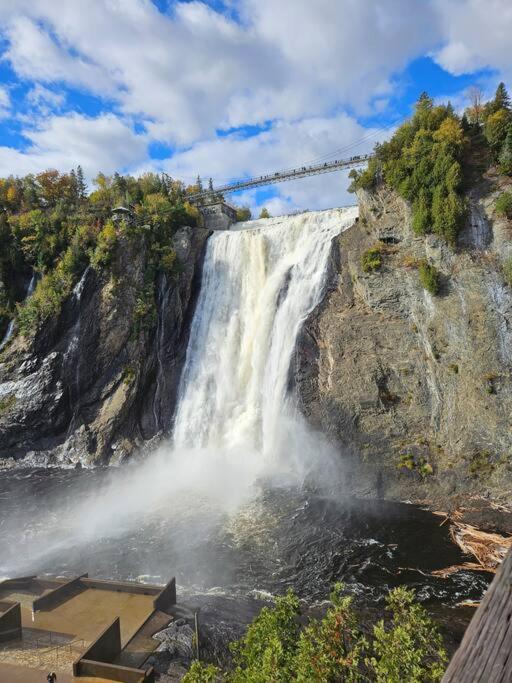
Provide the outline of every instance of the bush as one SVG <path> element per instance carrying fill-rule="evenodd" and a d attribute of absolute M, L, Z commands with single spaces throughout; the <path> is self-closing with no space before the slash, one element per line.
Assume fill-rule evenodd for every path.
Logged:
<path fill-rule="evenodd" d="M 512 287 L 512 257 L 508 257 L 503 261 L 502 265 L 502 269 L 504 278 L 508 285 Z"/>
<path fill-rule="evenodd" d="M 440 635 L 424 609 L 418 604 L 414 603 L 414 593 L 402 586 L 391 591 L 387 599 L 387 607 L 393 616 L 388 626 L 382 619 L 373 629 L 374 640 L 371 648 L 373 653 L 366 661 L 378 683 L 423 683 L 427 681 L 441 681 L 447 659 Z"/>
<path fill-rule="evenodd" d="M 512 191 L 506 191 L 500 195 L 496 201 L 495 208 L 497 214 L 505 217 L 512 220 Z"/>
<path fill-rule="evenodd" d="M 350 683 L 373 681 L 380 683 L 419 683 L 440 681 L 447 659 L 438 630 L 423 608 L 414 601 L 414 592 L 403 587 L 392 590 L 387 599 L 388 618 L 381 620 L 374 626 L 370 639 L 363 634 L 352 606 L 352 598 L 342 595 L 342 587 L 338 584 L 331 595 L 331 605 L 322 619 L 311 619 L 301 629 L 299 601 L 292 591 L 277 599 L 274 607 L 265 607 L 249 627 L 244 637 L 232 646 L 235 657 L 234 669 L 226 672 L 212 665 L 195 662 L 183 679 L 183 683 L 269 683 L 325 683 L 339 681 Z"/>
<path fill-rule="evenodd" d="M 237 217 L 237 219 L 236 217 L 237 222 L 242 222 L 251 220 L 252 215 L 250 210 L 249 207 L 244 206 L 246 207 L 237 207 L 236 211 Z"/>
<path fill-rule="evenodd" d="M 379 270 L 382 265 L 383 261 L 382 256 L 382 245 L 375 245 L 364 252 L 361 257 L 361 266 L 364 272 L 369 273 Z"/>
<path fill-rule="evenodd" d="M 425 259 L 420 262 L 418 274 L 419 276 L 419 280 L 423 288 L 428 291 L 431 295 L 435 295 L 439 293 L 440 287 L 440 275 L 438 270 L 433 264 L 429 264 L 427 260 Z"/>
<path fill-rule="evenodd" d="M 95 269 L 99 269 L 109 264 L 112 256 L 114 247 L 117 242 L 117 235 L 116 228 L 113 222 L 108 220 L 98 235 L 97 244 L 91 258 L 91 264 Z"/>

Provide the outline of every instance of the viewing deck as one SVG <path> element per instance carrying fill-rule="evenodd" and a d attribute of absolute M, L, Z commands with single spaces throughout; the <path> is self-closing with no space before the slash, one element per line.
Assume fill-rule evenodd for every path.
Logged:
<path fill-rule="evenodd" d="M 116 680 L 121 683 L 150 683 L 153 679 L 153 669 L 144 667 L 144 663 L 159 644 L 152 636 L 173 621 L 172 609 L 176 601 L 175 582 L 172 578 L 165 587 L 137 583 L 95 580 L 83 575 L 69 579 L 29 577 L 7 580 L 0 584 L 0 683 L 43 681 L 42 674 L 55 670 L 59 681 L 78 681 L 88 683 Z"/>

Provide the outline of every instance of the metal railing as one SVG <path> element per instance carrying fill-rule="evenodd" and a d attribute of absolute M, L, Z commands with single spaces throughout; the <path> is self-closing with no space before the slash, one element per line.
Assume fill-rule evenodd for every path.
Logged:
<path fill-rule="evenodd" d="M 194 194 L 186 196 L 189 201 L 194 201 L 216 195 L 222 195 L 246 189 L 273 184 L 299 178 L 326 173 L 333 172 L 342 169 L 361 165 L 367 162 L 374 155 L 366 154 L 330 162 L 326 162 L 315 165 L 303 166 L 298 168 L 285 170 L 220 186 L 216 188 L 202 190 Z"/>
<path fill-rule="evenodd" d="M 65 653 L 71 655 L 73 650 L 81 652 L 85 649 L 86 641 L 83 639 L 76 639 L 67 643 L 63 643 L 42 652 L 39 661 L 39 665 L 48 664 L 48 654 L 53 662 L 52 656 L 55 655 L 55 665 L 57 666 L 59 662 L 59 656 Z"/>

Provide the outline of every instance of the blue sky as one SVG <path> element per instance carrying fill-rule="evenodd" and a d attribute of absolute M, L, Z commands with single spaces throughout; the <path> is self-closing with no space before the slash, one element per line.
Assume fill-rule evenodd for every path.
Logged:
<path fill-rule="evenodd" d="M 81 0 L 0 0 L 0 175 L 23 174 L 51 167 L 66 170 L 80 163 L 91 180 L 97 173 L 163 171 L 190 183 L 198 173 L 218 183 L 296 165 L 360 142 L 348 155 L 366 152 L 387 133 L 381 130 L 406 117 L 423 89 L 437 99 L 451 99 L 457 109 L 464 107 L 468 87 L 477 83 L 489 95 L 500 80 L 511 81 L 512 4 L 507 0 L 299 0 L 221 0 L 178 2 L 163 0 L 88 0 L 86 7 Z M 267 203 L 273 213 L 350 203 L 346 174 L 338 173 L 241 194 L 236 200 L 255 208 Z"/>

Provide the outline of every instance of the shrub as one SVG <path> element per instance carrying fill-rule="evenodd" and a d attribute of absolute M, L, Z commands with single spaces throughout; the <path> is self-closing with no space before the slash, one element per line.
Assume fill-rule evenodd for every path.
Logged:
<path fill-rule="evenodd" d="M 492 456 L 488 449 L 474 453 L 469 464 L 469 469 L 470 473 L 473 477 L 488 476 L 494 471 L 495 467 L 492 461 Z"/>
<path fill-rule="evenodd" d="M 0 399 L 0 415 L 4 414 L 10 411 L 10 410 L 16 403 L 16 398 L 15 394 L 8 394 Z"/>
<path fill-rule="evenodd" d="M 502 266 L 503 275 L 505 280 L 508 285 L 512 287 L 512 257 L 508 257 L 503 261 Z"/>
<path fill-rule="evenodd" d="M 379 269 L 382 265 L 383 260 L 382 257 L 382 245 L 375 245 L 364 252 L 361 257 L 361 266 L 364 272 L 368 273 L 373 272 Z"/>
<path fill-rule="evenodd" d="M 391 617 L 379 621 L 373 628 L 371 641 L 363 634 L 352 606 L 352 598 L 343 595 L 339 583 L 331 595 L 331 605 L 322 619 L 311 619 L 302 629 L 299 622 L 300 612 L 298 599 L 291 591 L 277 599 L 274 607 L 265 607 L 250 626 L 242 639 L 232 645 L 235 656 L 235 669 L 226 672 L 212 665 L 195 662 L 183 679 L 184 683 L 269 683 L 311 683 L 376 681 L 380 683 L 411 683 L 436 682 L 440 680 L 446 663 L 446 655 L 439 632 L 423 608 L 414 601 L 414 592 L 403 587 L 392 590 L 387 597 L 387 608 Z"/>
<path fill-rule="evenodd" d="M 512 220 L 512 191 L 508 191 L 501 194 L 496 201 L 495 208 L 497 214 L 505 217 Z"/>
<path fill-rule="evenodd" d="M 91 258 L 91 265 L 96 269 L 102 268 L 110 263 L 114 247 L 117 242 L 117 235 L 116 228 L 113 222 L 108 220 L 98 235 L 97 244 Z"/>
<path fill-rule="evenodd" d="M 237 215 L 237 220 L 238 222 L 242 222 L 251 220 L 252 215 L 250 210 L 249 207 L 243 206 L 245 207 L 237 207 L 236 211 Z"/>
<path fill-rule="evenodd" d="M 46 320 L 59 315 L 63 301 L 71 292 L 73 284 L 73 274 L 67 269 L 67 262 L 63 258 L 54 270 L 44 275 L 39 281 L 31 297 L 21 305 L 18 305 L 18 320 L 20 332 L 25 335 L 34 331 Z"/>
<path fill-rule="evenodd" d="M 429 264 L 426 259 L 425 259 L 420 262 L 418 272 L 419 280 L 423 288 L 429 292 L 432 296 L 438 294 L 440 287 L 440 281 L 439 272 L 433 264 Z"/>
<path fill-rule="evenodd" d="M 386 602 L 388 610 L 392 613 L 391 623 L 386 625 L 383 619 L 373 629 L 374 640 L 372 646 L 372 654 L 366 661 L 378 683 L 423 683 L 427 681 L 441 681 L 447 659 L 441 637 L 427 613 L 419 604 L 414 603 L 414 592 L 403 587 L 399 587 L 390 592 Z"/>

